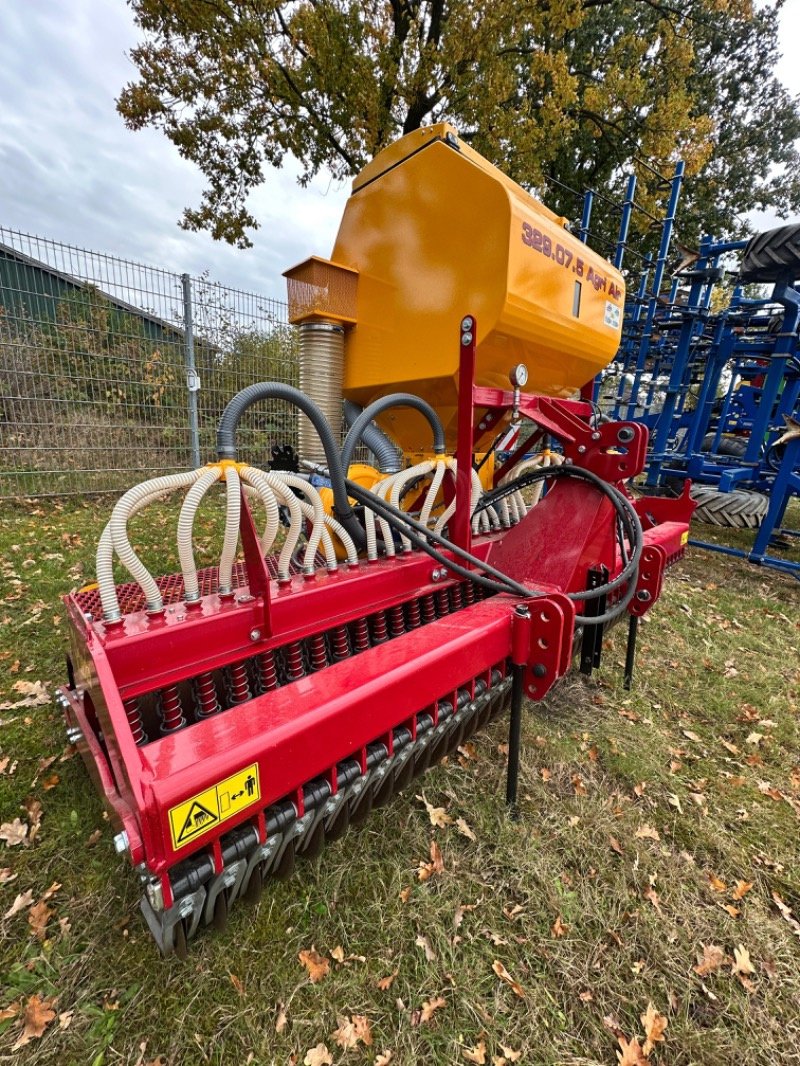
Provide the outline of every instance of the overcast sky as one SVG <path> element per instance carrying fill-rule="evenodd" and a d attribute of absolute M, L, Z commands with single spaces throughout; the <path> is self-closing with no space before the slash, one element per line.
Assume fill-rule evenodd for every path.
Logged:
<path fill-rule="evenodd" d="M 321 177 L 305 190 L 296 185 L 292 169 L 273 172 L 252 199 L 252 210 L 261 223 L 251 250 L 240 252 L 201 234 L 185 233 L 176 224 L 185 206 L 198 204 L 203 185 L 199 172 L 181 158 L 165 137 L 152 130 L 129 133 L 115 110 L 115 97 L 135 72 L 126 54 L 139 37 L 125 0 L 0 0 L 0 225 L 183 272 L 200 273 L 208 269 L 213 280 L 283 298 L 285 289 L 281 271 L 311 254 L 329 255 L 348 189 Z M 800 38 L 800 0 L 787 0 L 780 27 L 784 54 L 777 73 L 792 91 L 800 93 L 800 64 L 791 57 Z"/>

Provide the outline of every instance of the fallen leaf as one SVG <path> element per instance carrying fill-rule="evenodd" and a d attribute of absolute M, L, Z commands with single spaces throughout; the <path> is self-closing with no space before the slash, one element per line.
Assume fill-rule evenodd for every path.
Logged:
<path fill-rule="evenodd" d="M 752 889 L 754 883 L 738 880 L 732 894 L 733 899 L 740 900 Z"/>
<path fill-rule="evenodd" d="M 41 1038 L 46 1028 L 56 1018 L 56 1012 L 51 1008 L 57 997 L 43 999 L 38 993 L 30 996 L 24 1008 L 23 1023 L 23 1030 L 13 1047 L 14 1051 L 28 1044 L 31 1040 Z"/>
<path fill-rule="evenodd" d="M 377 1055 L 374 1060 L 373 1066 L 387 1066 L 393 1060 L 393 1051 L 387 1050 Z"/>
<path fill-rule="evenodd" d="M 277 1008 L 277 1015 L 275 1025 L 275 1032 L 279 1034 L 284 1032 L 286 1030 L 288 1023 L 288 1017 L 284 1003 L 279 1002 Z"/>
<path fill-rule="evenodd" d="M 303 1061 L 304 1066 L 332 1066 L 333 1060 L 327 1046 L 323 1043 L 319 1043 L 315 1047 L 309 1050 L 306 1054 Z"/>
<path fill-rule="evenodd" d="M 14 702 L 3 703 L 0 707 L 4 709 L 11 709 L 40 706 L 50 702 L 50 697 L 42 681 L 31 682 L 20 680 L 12 684 L 12 690 L 25 698 Z"/>
<path fill-rule="evenodd" d="M 668 803 L 672 806 L 681 814 L 683 814 L 682 806 L 679 797 L 675 794 L 668 794 Z"/>
<path fill-rule="evenodd" d="M 525 998 L 525 992 L 521 985 L 516 981 L 512 977 L 502 962 L 495 960 L 492 964 L 492 968 L 494 972 L 499 978 L 510 986 L 515 994 L 520 998 Z"/>
<path fill-rule="evenodd" d="M 456 820 L 455 824 L 457 831 L 470 840 L 474 842 L 478 839 L 464 818 L 460 817 Z"/>
<path fill-rule="evenodd" d="M 469 1062 L 483 1066 L 486 1062 L 486 1045 L 484 1040 L 480 1040 L 478 1044 L 469 1049 L 462 1049 L 462 1056 Z"/>
<path fill-rule="evenodd" d="M 609 845 L 614 852 L 620 855 L 624 855 L 624 850 L 617 838 L 612 835 L 609 835 Z"/>
<path fill-rule="evenodd" d="M 53 789 L 60 783 L 60 776 L 56 773 L 52 773 L 46 778 L 42 780 L 42 788 L 46 791 Z"/>
<path fill-rule="evenodd" d="M 435 807 L 429 803 L 424 794 L 416 796 L 416 799 L 423 803 L 427 812 L 432 826 L 442 828 L 453 823 L 453 819 L 446 811 L 445 807 Z"/>
<path fill-rule="evenodd" d="M 420 1014 L 419 1021 L 424 1024 L 429 1022 L 437 1010 L 446 1006 L 446 998 L 439 996 L 423 1002 Z"/>
<path fill-rule="evenodd" d="M 17 878 L 18 874 L 12 871 L 10 867 L 0 868 L 0 885 L 4 885 L 9 883 Z"/>
<path fill-rule="evenodd" d="M 434 875 L 443 872 L 444 866 L 441 850 L 437 842 L 432 839 L 430 847 L 431 862 L 420 861 L 418 865 L 418 879 L 423 882 L 427 880 Z"/>
<path fill-rule="evenodd" d="M 658 1012 L 652 1002 L 649 1002 L 645 1013 L 639 1016 L 645 1032 L 645 1042 L 642 1049 L 643 1054 L 646 1058 L 654 1048 L 656 1043 L 664 1041 L 664 1032 L 668 1024 L 667 1018 Z"/>
<path fill-rule="evenodd" d="M 505 1057 L 511 1062 L 516 1062 L 520 1060 L 522 1056 L 522 1051 L 516 1051 L 501 1043 L 500 1046 Z"/>
<path fill-rule="evenodd" d="M 758 746 L 764 738 L 764 734 L 756 732 L 751 732 L 747 737 L 745 743 L 752 746 Z"/>
<path fill-rule="evenodd" d="M 399 973 L 399 969 L 397 969 L 387 976 L 377 981 L 377 988 L 382 991 L 388 991 Z"/>
<path fill-rule="evenodd" d="M 544 767 L 540 769 L 540 774 L 542 781 L 546 783 L 551 779 L 552 775 L 550 770 Z"/>
<path fill-rule="evenodd" d="M 737 918 L 741 914 L 741 910 L 731 904 L 725 904 L 719 903 L 718 905 L 724 910 L 733 918 Z"/>
<path fill-rule="evenodd" d="M 513 921 L 523 913 L 524 908 L 519 904 L 515 904 L 512 906 L 503 906 L 503 912 L 504 916 L 511 921 Z"/>
<path fill-rule="evenodd" d="M 777 892 L 773 891 L 771 895 L 783 918 L 789 925 L 793 933 L 796 937 L 800 938 L 800 923 L 794 918 L 792 910 L 785 903 Z"/>
<path fill-rule="evenodd" d="M 643 893 L 644 898 L 651 902 L 659 915 L 663 917 L 663 912 L 660 905 L 660 900 L 658 894 L 652 886 Z"/>
<path fill-rule="evenodd" d="M 709 872 L 708 877 L 709 884 L 713 891 L 720 893 L 727 891 L 727 884 L 715 875 Z"/>
<path fill-rule="evenodd" d="M 298 956 L 300 962 L 307 970 L 311 983 L 318 983 L 329 973 L 330 965 L 328 959 L 320 955 L 316 950 L 314 946 L 310 949 L 301 951 Z"/>
<path fill-rule="evenodd" d="M 29 796 L 24 802 L 24 806 L 28 816 L 29 826 L 28 840 L 32 842 L 39 830 L 42 816 L 42 806 L 39 800 Z"/>
<path fill-rule="evenodd" d="M 734 948 L 734 961 L 732 964 L 732 974 L 737 975 L 752 976 L 755 972 L 748 951 L 741 943 L 738 947 Z"/>
<path fill-rule="evenodd" d="M 700 736 L 694 732 L 689 730 L 684 729 L 681 731 L 685 737 L 690 740 L 697 743 L 702 743 L 702 740 Z"/>
<path fill-rule="evenodd" d="M 412 891 L 412 887 L 408 886 L 400 891 L 399 897 L 402 903 L 406 904 L 411 896 Z"/>
<path fill-rule="evenodd" d="M 43 899 L 30 908 L 28 915 L 28 922 L 36 938 L 41 941 L 45 940 L 46 927 L 54 912 Z"/>
<path fill-rule="evenodd" d="M 28 832 L 28 827 L 18 816 L 13 822 L 0 824 L 0 840 L 5 841 L 8 847 L 16 846 L 25 842 Z"/>
<path fill-rule="evenodd" d="M 621 1050 L 617 1051 L 617 1057 L 619 1066 L 648 1066 L 647 1059 L 644 1057 L 642 1048 L 637 1038 L 628 1041 L 624 1036 L 620 1034 L 618 1040 Z"/>
<path fill-rule="evenodd" d="M 331 957 L 337 962 L 344 963 L 344 952 L 343 947 L 340 945 L 333 949 L 330 953 Z"/>
<path fill-rule="evenodd" d="M 102 830 L 97 827 L 90 835 L 87 839 L 86 844 L 87 847 L 92 847 L 98 843 L 102 836 Z"/>
<path fill-rule="evenodd" d="M 725 749 L 734 755 L 739 755 L 739 748 L 734 744 L 723 739 L 722 738 L 721 743 Z"/>
<path fill-rule="evenodd" d="M 467 913 L 472 912 L 476 909 L 476 905 L 459 905 L 456 909 L 454 916 L 454 927 L 457 931 L 463 922 L 464 916 Z"/>
<path fill-rule="evenodd" d="M 415 940 L 415 945 L 422 949 L 426 957 L 427 961 L 432 962 L 436 960 L 436 955 L 431 946 L 426 936 L 418 933 Z"/>
<path fill-rule="evenodd" d="M 593 1002 L 594 997 L 590 990 L 584 990 L 579 994 L 579 998 L 582 1002 L 586 1003 Z"/>
<path fill-rule="evenodd" d="M 572 774 L 571 781 L 575 794 L 581 796 L 587 795 L 587 789 L 580 775 L 578 774 Z"/>
<path fill-rule="evenodd" d="M 558 915 L 551 929 L 551 934 L 556 938 L 561 938 L 567 933 L 568 927 L 563 922 L 560 915 Z"/>
<path fill-rule="evenodd" d="M 13 903 L 3 916 L 4 919 L 10 918 L 33 903 L 34 897 L 32 890 L 28 890 L 25 892 L 17 895 Z"/>
<path fill-rule="evenodd" d="M 360 1042 L 367 1046 L 372 1045 L 373 1040 L 368 1019 L 363 1015 L 354 1015 L 350 1017 L 338 1017 L 339 1026 L 332 1035 L 332 1039 L 341 1047 L 346 1050 L 355 1047 Z"/>
<path fill-rule="evenodd" d="M 639 839 L 652 839 L 656 841 L 660 841 L 660 836 L 657 830 L 647 824 L 644 824 L 638 828 L 635 833 L 635 837 Z"/>
<path fill-rule="evenodd" d="M 711 944 L 707 945 L 702 945 L 703 949 L 703 953 L 702 958 L 698 958 L 698 964 L 692 969 L 700 976 L 705 976 L 717 970 L 722 965 L 725 960 L 725 954 L 722 948 L 716 945 Z"/>
<path fill-rule="evenodd" d="M 20 1001 L 11 1002 L 8 1007 L 0 1010 L 0 1023 L 14 1018 L 18 1015 L 21 1008 L 21 1004 Z"/>

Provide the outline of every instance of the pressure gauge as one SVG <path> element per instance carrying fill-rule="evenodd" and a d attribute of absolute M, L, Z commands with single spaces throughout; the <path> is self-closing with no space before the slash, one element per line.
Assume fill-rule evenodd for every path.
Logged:
<path fill-rule="evenodd" d="M 513 368 L 510 374 L 510 382 L 515 389 L 521 389 L 527 384 L 528 378 L 528 370 L 525 364 L 520 363 Z"/>

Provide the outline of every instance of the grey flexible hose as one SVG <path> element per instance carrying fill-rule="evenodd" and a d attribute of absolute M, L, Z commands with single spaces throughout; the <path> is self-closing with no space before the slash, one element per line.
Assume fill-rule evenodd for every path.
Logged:
<path fill-rule="evenodd" d="M 378 399 L 362 411 L 351 427 L 343 444 L 341 454 L 341 468 L 346 473 L 352 460 L 353 454 L 366 429 L 377 415 L 393 407 L 409 407 L 416 410 L 426 418 L 432 429 L 434 440 L 434 451 L 438 454 L 445 454 L 445 436 L 441 422 L 436 412 L 426 401 L 415 395 L 406 393 L 394 393 Z"/>
<path fill-rule="evenodd" d="M 366 426 L 360 439 L 375 457 L 379 471 L 385 474 L 394 474 L 400 472 L 402 466 L 397 447 L 392 442 L 386 434 L 373 422 Z M 345 400 L 343 406 L 344 417 L 348 428 L 351 428 L 364 409 L 361 406 L 349 400 Z"/>
<path fill-rule="evenodd" d="M 217 430 L 217 452 L 220 459 L 237 459 L 236 432 L 242 416 L 253 404 L 266 399 L 277 399 L 285 401 L 300 409 L 314 425 L 324 449 L 334 498 L 334 516 L 346 530 L 360 551 L 366 546 L 365 533 L 355 516 L 349 501 L 339 452 L 333 432 L 321 411 L 304 393 L 292 386 L 276 382 L 260 382 L 249 386 L 239 392 L 229 401 L 220 418 Z"/>

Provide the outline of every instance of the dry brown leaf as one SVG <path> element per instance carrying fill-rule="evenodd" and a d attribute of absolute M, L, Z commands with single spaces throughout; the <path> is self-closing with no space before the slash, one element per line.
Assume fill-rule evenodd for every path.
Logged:
<path fill-rule="evenodd" d="M 33 841 L 39 830 L 42 816 L 42 806 L 39 800 L 29 796 L 24 802 L 24 806 L 28 816 L 29 825 L 28 840 Z"/>
<path fill-rule="evenodd" d="M 392 973 L 385 977 L 380 979 L 377 983 L 377 988 L 382 991 L 385 991 L 390 989 L 399 972 L 399 968 L 392 972 Z"/>
<path fill-rule="evenodd" d="M 729 914 L 733 918 L 737 918 L 741 914 L 741 910 L 731 904 L 727 904 L 719 903 L 718 906 Z"/>
<path fill-rule="evenodd" d="M 429 803 L 424 793 L 416 796 L 416 799 L 423 803 L 427 812 L 432 826 L 442 828 L 453 823 L 453 820 L 444 807 L 435 807 Z"/>
<path fill-rule="evenodd" d="M 437 842 L 432 839 L 430 847 L 431 862 L 420 861 L 418 865 L 418 879 L 423 882 L 427 880 L 434 875 L 443 872 L 444 866 L 441 850 Z"/>
<path fill-rule="evenodd" d="M 363 1015 L 354 1015 L 350 1017 L 338 1017 L 339 1026 L 332 1035 L 332 1039 L 341 1047 L 346 1050 L 355 1047 L 360 1042 L 367 1046 L 372 1045 L 373 1040 L 368 1019 Z"/>
<path fill-rule="evenodd" d="M 659 915 L 663 917 L 663 912 L 660 905 L 660 899 L 655 889 L 652 886 L 643 893 L 643 897 L 649 901 L 655 908 Z"/>
<path fill-rule="evenodd" d="M 540 768 L 540 774 L 543 782 L 547 783 L 551 779 L 552 775 L 551 771 L 547 768 Z"/>
<path fill-rule="evenodd" d="M 587 795 L 587 790 L 582 778 L 579 774 L 573 774 L 571 778 L 571 782 L 573 786 L 573 789 L 576 795 L 583 796 Z"/>
<path fill-rule="evenodd" d="M 375 1056 L 373 1066 L 387 1066 L 393 1060 L 393 1053 L 391 1050 L 387 1050 Z"/>
<path fill-rule="evenodd" d="M 28 915 L 28 922 L 36 938 L 41 941 L 45 940 L 46 927 L 54 912 L 43 899 L 30 908 Z"/>
<path fill-rule="evenodd" d="M 725 954 L 722 948 L 716 945 L 711 944 L 707 945 L 702 945 L 703 949 L 703 953 L 702 958 L 698 958 L 698 964 L 692 969 L 700 976 L 705 976 L 717 970 L 722 965 L 725 960 Z"/>
<path fill-rule="evenodd" d="M 523 913 L 524 909 L 520 904 L 514 904 L 512 907 L 507 905 L 503 907 L 503 914 L 508 920 L 512 921 L 519 917 Z"/>
<path fill-rule="evenodd" d="M 637 1038 L 628 1041 L 624 1036 L 620 1034 L 618 1040 L 621 1050 L 617 1051 L 617 1057 L 619 1066 L 648 1066 L 647 1059 L 644 1057 L 642 1048 Z"/>
<path fill-rule="evenodd" d="M 503 1053 L 509 1062 L 516 1062 L 520 1060 L 522 1056 L 522 1051 L 516 1051 L 509 1047 L 501 1043 L 500 1046 Z"/>
<path fill-rule="evenodd" d="M 28 832 L 28 827 L 18 816 L 13 822 L 0 824 L 0 840 L 6 841 L 6 846 L 11 847 L 19 845 L 25 842 Z"/>
<path fill-rule="evenodd" d="M 567 932 L 569 927 L 564 924 L 559 914 L 551 928 L 551 934 L 556 938 L 562 938 Z"/>
<path fill-rule="evenodd" d="M 725 892 L 727 889 L 727 884 L 722 880 L 712 873 L 708 873 L 708 878 L 709 884 L 712 890 L 719 893 Z"/>
<path fill-rule="evenodd" d="M 21 1001 L 15 1001 L 10 1003 L 8 1007 L 0 1010 L 0 1023 L 14 1018 L 18 1015 L 21 1008 Z"/>
<path fill-rule="evenodd" d="M 739 755 L 739 748 L 734 744 L 723 739 L 722 738 L 721 743 L 725 749 L 734 755 Z"/>
<path fill-rule="evenodd" d="M 286 1029 L 288 1024 L 288 1016 L 283 1002 L 279 1002 L 277 1006 L 277 1015 L 275 1025 L 275 1032 L 279 1034 L 283 1033 Z"/>
<path fill-rule="evenodd" d="M 43 789 L 46 791 L 53 789 L 60 783 L 60 776 L 56 773 L 51 773 L 47 778 L 43 779 L 42 784 Z"/>
<path fill-rule="evenodd" d="M 486 1060 L 486 1046 L 485 1041 L 481 1039 L 478 1044 L 470 1049 L 462 1048 L 462 1055 L 464 1059 L 479 1066 L 485 1066 Z"/>
<path fill-rule="evenodd" d="M 456 828 L 458 832 L 470 840 L 476 842 L 477 838 L 474 832 L 463 818 L 459 817 L 455 823 Z"/>
<path fill-rule="evenodd" d="M 609 845 L 614 852 L 620 855 L 624 855 L 624 850 L 617 838 L 612 835 L 609 835 Z"/>
<path fill-rule="evenodd" d="M 338 963 L 344 963 L 345 956 L 344 955 L 344 951 L 343 946 L 339 945 L 330 952 L 331 957 Z"/>
<path fill-rule="evenodd" d="M 318 1043 L 314 1048 L 310 1049 L 306 1054 L 303 1061 L 304 1066 L 332 1066 L 333 1060 L 330 1052 L 324 1043 Z"/>
<path fill-rule="evenodd" d="M 427 961 L 432 962 L 436 960 L 436 955 L 431 946 L 426 936 L 418 933 L 415 940 L 415 945 L 419 947 L 424 951 Z"/>
<path fill-rule="evenodd" d="M 87 839 L 86 844 L 87 847 L 92 847 L 98 843 L 102 836 L 102 830 L 97 827 L 90 835 Z"/>
<path fill-rule="evenodd" d="M 733 899 L 740 900 L 753 888 L 753 883 L 740 880 L 737 882 L 732 894 Z"/>
<path fill-rule="evenodd" d="M 0 885 L 4 885 L 9 883 L 17 878 L 18 874 L 12 871 L 11 867 L 0 868 Z"/>
<path fill-rule="evenodd" d="M 755 969 L 752 964 L 748 951 L 741 943 L 738 947 L 734 948 L 734 961 L 732 964 L 732 974 L 739 976 L 750 976 L 755 973 Z"/>
<path fill-rule="evenodd" d="M 54 896 L 62 887 L 61 883 L 57 882 L 53 882 L 49 888 L 43 893 L 42 898 L 44 900 L 48 900 Z"/>
<path fill-rule="evenodd" d="M 476 909 L 477 904 L 469 905 L 464 905 L 458 905 L 454 914 L 454 927 L 457 931 L 462 924 L 464 919 L 464 914 L 472 912 Z"/>
<path fill-rule="evenodd" d="M 32 890 L 27 890 L 26 892 L 18 894 L 13 903 L 3 916 L 4 919 L 10 918 L 33 903 L 34 897 Z"/>
<path fill-rule="evenodd" d="M 419 1013 L 419 1022 L 423 1024 L 429 1022 L 437 1010 L 446 1006 L 446 999 L 440 995 L 430 1000 L 425 1000 Z"/>
<path fill-rule="evenodd" d="M 800 923 L 794 918 L 792 910 L 785 903 L 778 893 L 773 891 L 771 895 L 783 918 L 789 925 L 792 930 L 793 935 L 800 938 Z"/>
<path fill-rule="evenodd" d="M 300 962 L 307 970 L 311 983 L 318 983 L 329 973 L 330 965 L 328 959 L 319 954 L 313 945 L 310 949 L 301 951 L 298 956 Z"/>
<path fill-rule="evenodd" d="M 497 976 L 511 987 L 513 992 L 520 998 L 525 998 L 526 993 L 520 984 L 514 980 L 502 962 L 495 960 L 492 964 L 492 969 Z"/>
<path fill-rule="evenodd" d="M 400 891 L 399 897 L 402 903 L 406 904 L 411 896 L 412 891 L 412 887 L 408 886 Z"/>
<path fill-rule="evenodd" d="M 23 1030 L 13 1047 L 14 1051 L 28 1044 L 31 1040 L 41 1038 L 46 1028 L 56 1018 L 56 1012 L 52 1009 L 57 997 L 51 997 L 44 1000 L 38 993 L 29 997 L 24 1009 L 23 1022 Z"/>
<path fill-rule="evenodd" d="M 649 1056 L 657 1043 L 664 1041 L 664 1032 L 668 1025 L 668 1018 L 658 1012 L 652 1002 L 649 1002 L 646 1010 L 640 1017 L 645 1033 L 646 1038 L 642 1050 L 645 1057 Z"/>
<path fill-rule="evenodd" d="M 684 729 L 681 731 L 685 737 L 690 740 L 697 743 L 701 743 L 702 741 L 700 736 L 691 730 Z"/>
<path fill-rule="evenodd" d="M 635 833 L 635 837 L 639 839 L 652 839 L 656 841 L 660 841 L 660 836 L 657 830 L 647 824 L 644 824 L 638 828 Z"/>

